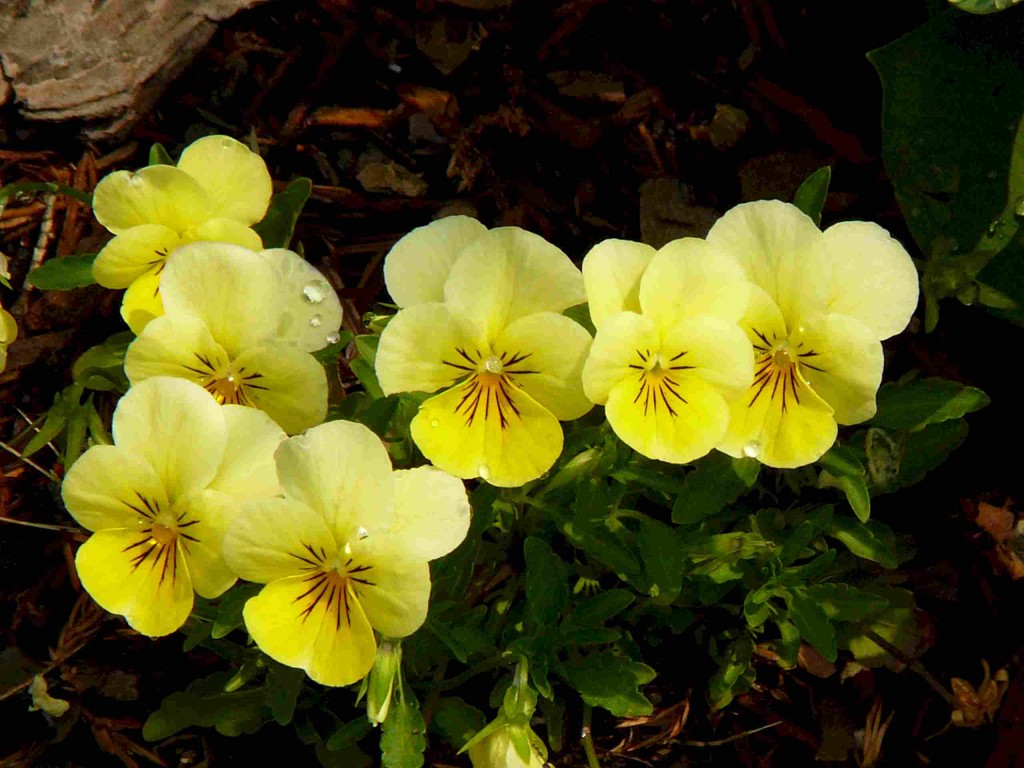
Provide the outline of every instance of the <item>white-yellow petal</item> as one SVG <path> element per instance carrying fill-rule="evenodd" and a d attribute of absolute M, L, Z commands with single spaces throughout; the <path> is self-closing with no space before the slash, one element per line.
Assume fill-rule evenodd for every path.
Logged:
<path fill-rule="evenodd" d="M 226 427 L 218 406 L 201 387 L 178 378 L 156 377 L 134 384 L 121 399 L 113 415 L 112 432 L 116 447 L 138 456 L 149 464 L 160 478 L 172 503 L 206 487 L 215 475 L 225 451 Z"/>
<path fill-rule="evenodd" d="M 191 611 L 194 599 L 191 581 L 185 559 L 176 544 L 150 544 L 145 534 L 136 529 L 114 529 L 97 532 L 79 548 L 76 557 L 76 570 L 84 588 L 97 603 L 108 612 L 124 616 L 130 626 L 142 634 L 153 637 L 168 635 L 181 627 Z"/>
<path fill-rule="evenodd" d="M 229 404 L 221 407 L 227 430 L 225 453 L 214 478 L 208 487 L 238 499 L 248 499 L 274 496 L 280 492 L 274 455 L 281 442 L 286 438 L 284 431 L 264 412 L 251 408 Z"/>
<path fill-rule="evenodd" d="M 293 344 L 301 350 L 311 352 L 319 350 L 331 343 L 330 337 L 338 332 L 342 324 L 343 312 L 339 298 L 322 273 L 311 264 L 294 252 L 284 249 L 270 249 L 259 252 L 259 256 L 273 265 L 279 276 L 279 291 L 282 298 L 282 311 L 280 324 L 276 336 L 278 341 Z"/>
<path fill-rule="evenodd" d="M 594 403 L 604 404 L 613 388 L 632 375 L 637 375 L 641 369 L 633 366 L 645 366 L 643 357 L 649 357 L 652 353 L 657 354 L 661 340 L 656 328 L 652 322 L 641 315 L 631 312 L 623 312 L 608 319 L 597 332 L 582 372 L 582 382 L 586 396 Z"/>
<path fill-rule="evenodd" d="M 656 252 L 655 248 L 642 243 L 617 239 L 609 239 L 599 243 L 591 249 L 583 260 L 582 268 L 590 316 L 595 328 L 599 329 L 608 318 L 622 311 L 640 312 L 639 290 L 641 277 Z"/>
<path fill-rule="evenodd" d="M 232 521 L 241 511 L 241 501 L 218 491 L 206 490 L 188 497 L 174 508 L 179 528 L 179 547 L 185 558 L 194 591 L 204 598 L 212 599 L 220 596 L 236 582 L 236 574 L 229 569 L 223 557 L 223 541 L 225 533 Z"/>
<path fill-rule="evenodd" d="M 548 312 L 542 312 L 519 318 L 506 327 L 494 344 L 494 354 L 503 363 L 503 371 L 528 394 L 557 418 L 564 421 L 580 418 L 593 407 L 585 395 L 582 383 L 582 372 L 592 341 L 590 334 L 580 325 L 566 316 Z"/>
<path fill-rule="evenodd" d="M 640 282 L 639 300 L 643 315 L 664 333 L 685 318 L 704 315 L 735 322 L 742 316 L 748 299 L 749 287 L 743 271 L 733 257 L 696 238 L 686 238 L 670 242 L 658 251 L 649 264 Z"/>
<path fill-rule="evenodd" d="M 204 241 L 209 242 L 220 242 L 234 244 L 256 252 L 262 250 L 263 245 L 260 236 L 251 228 L 233 219 L 227 218 L 211 218 L 184 233 L 183 239 L 188 242 Z"/>
<path fill-rule="evenodd" d="M 873 223 L 854 221 L 836 224 L 825 230 L 820 246 L 830 272 L 827 311 L 853 317 L 872 330 L 880 341 L 901 332 L 907 325 L 917 305 L 919 291 L 917 270 L 909 254 L 885 229 Z"/>
<path fill-rule="evenodd" d="M 406 637 L 421 627 L 427 615 L 431 586 L 430 571 L 427 562 L 403 559 L 404 552 L 388 546 L 391 542 L 383 542 L 369 538 L 352 546 L 352 568 L 366 567 L 352 581 L 352 588 L 371 626 L 383 635 L 391 637 Z"/>
<path fill-rule="evenodd" d="M 227 136 L 207 136 L 194 142 L 184 150 L 177 164 L 178 169 L 188 174 L 205 190 L 209 200 L 208 216 L 234 219 L 247 226 L 260 221 L 268 208 L 272 194 L 272 181 L 264 160 L 240 142 Z"/>
<path fill-rule="evenodd" d="M 390 525 L 379 533 L 389 539 L 391 548 L 405 559 L 424 562 L 438 558 L 452 551 L 464 540 L 469 528 L 471 513 L 465 487 L 460 480 L 432 466 L 393 472 L 395 484 L 394 517 Z M 372 529 L 367 529 L 368 540 L 378 533 Z"/>
<path fill-rule="evenodd" d="M 98 445 L 90 448 L 72 465 L 63 481 L 61 492 L 67 510 L 78 523 L 90 531 L 132 527 L 148 513 L 146 501 L 158 509 L 168 508 L 168 501 L 161 480 L 152 467 L 135 453 L 116 446 Z"/>
<path fill-rule="evenodd" d="M 385 394 L 414 391 L 432 392 L 449 385 L 479 368 L 480 355 L 464 336 L 445 305 L 438 303 L 423 303 L 403 309 L 390 321 L 381 334 L 375 360 L 375 367 L 379 383 Z"/>
<path fill-rule="evenodd" d="M 180 234 L 210 217 L 210 202 L 206 193 L 196 180 L 182 170 L 169 166 L 157 165 L 144 168 L 137 172 L 117 171 L 103 178 L 96 186 L 93 197 L 93 211 L 98 221 L 115 236 L 142 224 L 161 224 Z"/>
<path fill-rule="evenodd" d="M 245 350 L 233 362 L 234 377 L 244 396 L 239 403 L 263 410 L 287 433 L 295 434 L 322 423 L 327 413 L 328 387 L 326 373 L 322 365 L 310 354 L 287 344 L 266 344 Z"/>
<path fill-rule="evenodd" d="M 324 518 L 339 542 L 356 540 L 359 527 L 387 526 L 393 513 L 394 485 L 389 455 L 379 438 L 365 426 L 352 422 L 332 421 L 311 429 L 299 436 L 287 439 L 275 453 L 279 478 L 286 495 L 309 506 Z"/>
<path fill-rule="evenodd" d="M 213 375 L 227 369 L 230 361 L 226 351 L 213 338 L 205 324 L 197 318 L 182 313 L 171 316 L 166 315 L 153 319 L 129 346 L 125 358 L 125 372 L 133 385 L 156 376 L 170 376 L 184 379 L 200 385 L 205 385 Z"/>
<path fill-rule="evenodd" d="M 397 241 L 385 258 L 383 269 L 386 286 L 394 302 L 400 307 L 410 307 L 418 304 L 444 301 L 444 285 L 455 261 L 467 246 L 487 233 L 486 227 L 476 220 L 466 216 L 449 216 L 414 229 Z"/>
<path fill-rule="evenodd" d="M 182 241 L 177 232 L 161 224 L 140 224 L 116 236 L 101 250 L 93 264 L 92 270 L 95 280 L 104 287 L 116 289 L 128 287 L 138 278 L 162 264 L 166 258 Z"/>
<path fill-rule="evenodd" d="M 159 267 L 134 280 L 125 292 L 122 300 L 121 315 L 125 322 L 136 336 L 140 335 L 151 321 L 165 313 L 160 288 L 162 271 Z"/>

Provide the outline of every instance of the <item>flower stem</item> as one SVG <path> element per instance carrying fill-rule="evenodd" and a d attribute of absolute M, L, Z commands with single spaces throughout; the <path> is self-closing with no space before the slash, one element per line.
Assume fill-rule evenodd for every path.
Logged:
<path fill-rule="evenodd" d="M 590 705 L 584 703 L 583 710 L 583 721 L 580 738 L 587 760 L 588 768 L 601 768 L 600 763 L 598 759 L 594 748 L 591 730 L 591 721 L 592 709 Z"/>

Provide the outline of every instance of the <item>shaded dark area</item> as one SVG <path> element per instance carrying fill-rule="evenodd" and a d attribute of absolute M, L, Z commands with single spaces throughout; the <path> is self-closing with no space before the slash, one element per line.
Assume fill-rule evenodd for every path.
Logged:
<path fill-rule="evenodd" d="M 0 116 L 9 143 L 0 148 L 0 185 L 20 180 L 59 181 L 88 191 L 110 169 L 143 165 L 151 143 L 162 142 L 174 156 L 201 134 L 224 133 L 256 140 L 276 181 L 310 176 L 314 192 L 295 233 L 309 260 L 324 265 L 346 308 L 345 326 L 354 331 L 383 294 L 381 260 L 400 235 L 444 212 L 468 213 L 490 225 L 516 225 L 541 233 L 579 262 L 591 245 L 612 236 L 659 244 L 679 236 L 703 236 L 718 215 L 741 200 L 789 198 L 808 173 L 826 164 L 834 170 L 823 223 L 858 217 L 879 222 L 914 251 L 880 161 L 881 88 L 864 54 L 914 28 L 927 17 L 924 4 L 573 0 L 557 4 L 479 0 L 398 2 L 323 0 L 313 5 L 272 2 L 226 22 L 211 44 L 123 144 L 82 144 L 71 126 L 31 126 Z M 692 638 L 648 661 L 661 673 L 649 690 L 658 708 L 646 726 L 623 727 L 596 711 L 593 729 L 602 765 L 811 765 L 816 754 L 851 767 L 867 713 L 876 698 L 893 717 L 879 765 L 1016 765 L 1024 763 L 1024 689 L 1018 676 L 1020 640 L 1013 628 L 1022 596 L 1012 563 L 976 521 L 979 500 L 1000 507 L 1022 497 L 1022 478 L 1011 460 L 1024 424 L 1007 352 L 1024 348 L 1024 332 L 978 309 L 947 303 L 937 331 L 926 336 L 918 325 L 887 344 L 889 379 L 915 368 L 977 386 L 992 396 L 992 405 L 972 417 L 968 442 L 917 488 L 878 499 L 873 513 L 910 540 L 918 555 L 897 572 L 929 617 L 920 662 L 945 688 L 953 676 L 980 683 L 982 659 L 1010 672 L 1010 688 L 996 724 L 946 730 L 951 708 L 912 670 L 815 675 L 814 664 L 786 673 L 763 658 L 755 688 L 721 712 L 710 714 L 702 692 L 715 667 Z M 0 766 L 231 765 L 252 762 L 283 741 L 294 745 L 297 764 L 316 765 L 314 751 L 274 724 L 236 740 L 198 729 L 156 745 L 142 741 L 140 725 L 166 695 L 218 666 L 218 657 L 201 649 L 182 655 L 180 636 L 149 642 L 91 605 L 70 571 L 75 533 L 5 523 L 0 530 Z M 0 219 L 0 249 L 10 257 L 13 289 L 1 297 L 18 319 L 21 333 L 0 376 L 0 439 L 10 441 L 48 407 L 81 351 L 122 329 L 118 296 L 94 286 L 63 293 L 21 288 L 34 259 L 96 251 L 106 238 L 85 207 L 65 198 L 10 203 Z M 5 454 L 0 499 L 3 515 L 48 527 L 70 523 L 53 486 L 34 469 Z M 50 692 L 72 702 L 72 714 L 54 723 L 27 709 L 30 699 L 22 683 L 54 659 Z M 576 743 L 578 712 L 565 720 L 566 749 L 551 759 L 557 766 L 585 765 Z M 427 765 L 469 765 L 440 747 L 428 752 Z M 35 459 L 49 469 L 54 459 L 44 449 Z M 350 386 L 355 379 L 342 364 L 341 381 Z M 109 413 L 114 401 L 98 399 L 99 410 Z"/>

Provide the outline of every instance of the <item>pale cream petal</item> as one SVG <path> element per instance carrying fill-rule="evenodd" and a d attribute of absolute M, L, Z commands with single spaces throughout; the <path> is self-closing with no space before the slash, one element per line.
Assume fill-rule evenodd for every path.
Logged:
<path fill-rule="evenodd" d="M 919 290 L 917 269 L 904 247 L 883 228 L 873 223 L 855 221 L 836 224 L 825 230 L 820 246 L 829 269 L 829 287 L 828 312 L 852 316 L 872 330 L 880 341 L 903 331 L 917 306 Z"/>
<path fill-rule="evenodd" d="M 447 386 L 481 368 L 486 356 L 464 336 L 445 305 L 437 303 L 425 303 L 400 310 L 385 327 L 380 338 L 375 360 L 376 373 L 384 394 L 412 391 L 432 392 Z"/>
<path fill-rule="evenodd" d="M 439 468 L 460 478 L 480 477 L 497 486 L 514 487 L 539 477 L 551 467 L 561 451 L 563 440 L 561 425 L 553 415 L 521 389 L 493 374 L 481 374 L 424 402 L 410 426 L 413 439 L 426 458 Z"/>
<path fill-rule="evenodd" d="M 179 314 L 173 316 L 165 315 L 150 321 L 138 338 L 129 345 L 125 359 L 125 373 L 133 385 L 156 376 L 170 376 L 185 379 L 202 386 L 228 369 L 230 361 L 226 351 L 212 337 L 208 329 L 201 320 L 187 315 Z"/>
<path fill-rule="evenodd" d="M 136 529 L 113 529 L 96 533 L 79 548 L 76 558 L 76 570 L 84 588 L 97 603 L 108 612 L 124 616 L 130 626 L 142 634 L 153 637 L 166 636 L 182 626 L 192 609 L 194 597 L 187 565 L 176 544 L 158 544 Z"/>
<path fill-rule="evenodd" d="M 224 535 L 231 523 L 241 512 L 241 501 L 217 491 L 205 490 L 189 497 L 175 506 L 174 511 L 177 522 L 180 548 L 186 560 L 194 591 L 204 598 L 212 599 L 220 596 L 236 582 L 236 575 L 227 565 L 222 555 Z"/>
<path fill-rule="evenodd" d="M 267 583 L 287 577 L 305 575 L 320 568 L 323 563 L 335 559 L 338 553 L 336 543 L 323 517 L 306 505 L 288 498 L 252 499 L 243 504 L 241 513 L 232 521 L 223 539 L 223 555 L 230 569 L 240 577 L 248 581 Z"/>
<path fill-rule="evenodd" d="M 93 197 L 93 211 L 98 221 L 111 232 L 117 235 L 142 224 L 160 224 L 180 234 L 210 217 L 209 199 L 201 186 L 188 174 L 171 166 L 156 165 L 144 168 L 137 172 L 117 171 L 103 178 L 96 186 Z"/>
<path fill-rule="evenodd" d="M 352 562 L 350 568 L 362 568 L 352 579 L 352 588 L 372 627 L 383 635 L 390 637 L 406 637 L 421 627 L 427 616 L 431 585 L 430 570 L 426 561 L 404 559 L 405 550 L 396 550 L 387 536 L 377 539 L 369 538 L 352 546 Z"/>
<path fill-rule="evenodd" d="M 590 334 L 580 325 L 566 316 L 548 312 L 543 312 L 526 316 L 512 322 L 495 341 L 493 351 L 502 364 L 502 371 L 528 394 L 557 418 L 564 421 L 580 418 L 593 407 L 583 391 L 582 372 L 592 341 Z"/>
<path fill-rule="evenodd" d="M 339 297 L 318 269 L 294 252 L 283 249 L 269 249 L 260 252 L 260 256 L 274 267 L 279 277 L 279 291 L 282 298 L 282 312 L 280 324 L 276 335 L 278 341 L 293 344 L 301 350 L 311 352 L 319 350 L 331 343 L 330 337 L 338 332 L 342 323 L 343 313 Z"/>
<path fill-rule="evenodd" d="M 562 251 L 539 236 L 515 227 L 504 227 L 491 230 L 468 246 L 454 264 L 444 288 L 445 302 L 453 313 L 478 335 L 475 340 L 481 347 L 493 341 L 508 324 L 521 317 L 539 312 L 560 312 L 586 300 L 582 274 Z"/>
<path fill-rule="evenodd" d="M 609 239 L 599 243 L 591 249 L 583 260 L 582 269 L 590 315 L 595 328 L 600 329 L 605 320 L 621 311 L 641 312 L 639 294 L 641 277 L 656 252 L 655 248 L 642 243 L 617 239 Z"/>
<path fill-rule="evenodd" d="M 264 411 L 289 434 L 295 434 L 321 423 L 327 414 L 328 387 L 326 373 L 323 367 L 312 355 L 285 344 L 269 344 L 246 350 L 233 361 L 232 369 L 243 398 L 238 402 Z"/>
<path fill-rule="evenodd" d="M 733 257 L 741 266 L 750 280 L 764 290 L 779 308 L 789 325 L 796 327 L 802 315 L 816 314 L 825 308 L 828 286 L 821 281 L 822 267 L 818 248 L 822 235 L 812 220 L 793 205 L 775 200 L 768 200 L 741 204 L 733 208 L 714 224 L 706 240 L 717 249 Z"/>
<path fill-rule="evenodd" d="M 240 246 L 221 243 L 192 243 L 180 247 L 168 258 L 160 286 L 165 309 L 168 314 L 188 314 L 203 320 L 214 338 L 233 357 L 248 348 L 274 339 L 280 323 L 281 305 L 278 276 L 273 268 L 251 251 Z"/>
<path fill-rule="evenodd" d="M 92 446 L 69 469 L 63 481 L 61 490 L 64 503 L 68 511 L 77 522 L 88 530 L 97 531 L 112 528 L 126 528 L 137 527 L 140 521 L 153 516 L 153 511 L 168 508 L 168 500 L 159 477 L 150 465 L 135 453 L 116 446 Z"/>
<path fill-rule="evenodd" d="M 871 418 L 876 412 L 875 396 L 881 382 L 884 360 L 882 347 L 874 331 L 853 317 L 837 314 L 830 314 L 809 320 L 791 337 L 790 346 L 799 361 L 802 374 L 817 394 L 833 408 L 835 420 L 840 424 L 856 424 Z"/>
<path fill-rule="evenodd" d="M 163 263 L 166 258 L 182 241 L 174 230 L 160 224 L 142 224 L 131 228 L 116 236 L 100 251 L 92 267 L 93 277 L 102 286 L 114 289 L 126 288 L 135 280 Z"/>
<path fill-rule="evenodd" d="M 184 233 L 183 239 L 188 242 L 196 242 L 200 241 L 228 243 L 237 245 L 256 252 L 262 250 L 263 246 L 260 236 L 251 228 L 233 219 L 227 218 L 211 218 Z"/>
<path fill-rule="evenodd" d="M 730 402 L 741 396 L 753 382 L 754 354 L 750 340 L 738 325 L 712 317 L 703 316 L 687 318 L 665 335 L 659 355 L 659 365 L 670 376 L 686 377 L 692 375 L 698 376 L 716 387 L 725 399 Z"/>
<path fill-rule="evenodd" d="M 209 201 L 208 216 L 233 219 L 247 226 L 260 221 L 268 208 L 272 194 L 272 181 L 264 160 L 239 141 L 226 136 L 215 135 L 204 137 L 194 142 L 184 150 L 177 164 L 178 168 L 196 180 L 207 193 Z"/>
<path fill-rule="evenodd" d="M 397 241 L 385 258 L 383 269 L 388 292 L 399 307 L 408 307 L 418 304 L 444 301 L 444 285 L 454 263 L 465 248 L 488 232 L 486 227 L 476 220 L 466 216 L 449 216 L 414 229 Z"/>
<path fill-rule="evenodd" d="M 354 540 L 360 527 L 377 527 L 389 525 L 393 514 L 394 486 L 389 455 L 379 438 L 365 426 L 352 422 L 332 421 L 309 430 L 302 435 L 286 440 L 276 452 L 278 475 L 286 495 L 308 505 L 325 519 L 338 540 L 342 542 Z"/>
<path fill-rule="evenodd" d="M 664 333 L 685 318 L 703 315 L 736 322 L 745 310 L 750 288 L 743 271 L 731 256 L 696 238 L 685 238 L 670 242 L 658 251 L 649 264 L 640 281 L 639 300 L 644 316 L 652 322 Z"/>
<path fill-rule="evenodd" d="M 171 503 L 207 486 L 215 475 L 225 451 L 226 427 L 218 405 L 199 385 L 178 378 L 156 377 L 134 384 L 121 399 L 114 413 L 112 431 L 115 444 L 124 451 L 135 454 L 152 466 L 161 480 Z"/>
<path fill-rule="evenodd" d="M 636 313 L 623 312 L 608 319 L 598 331 L 582 371 L 582 383 L 587 397 L 594 403 L 604 404 L 613 388 L 619 383 L 636 374 L 646 365 L 644 359 L 658 353 L 661 341 L 656 328 L 651 321 Z"/>
<path fill-rule="evenodd" d="M 162 296 L 160 289 L 162 269 L 157 268 L 135 279 L 125 292 L 122 300 L 121 315 L 125 322 L 136 336 L 140 335 L 152 320 L 163 315 L 164 311 Z"/>
<path fill-rule="evenodd" d="M 286 437 L 285 433 L 267 414 L 252 408 L 229 404 L 221 407 L 227 430 L 225 454 L 214 478 L 208 487 L 238 499 L 250 499 L 277 495 L 280 491 L 274 455 L 275 451 Z"/>
<path fill-rule="evenodd" d="M 380 533 L 387 536 L 394 550 L 405 559 L 424 562 L 438 558 L 452 551 L 464 540 L 469 528 L 471 511 L 463 482 L 433 466 L 393 472 L 395 484 L 394 517 L 390 525 Z M 376 531 L 369 527 L 366 532 L 369 541 L 374 540 Z"/>

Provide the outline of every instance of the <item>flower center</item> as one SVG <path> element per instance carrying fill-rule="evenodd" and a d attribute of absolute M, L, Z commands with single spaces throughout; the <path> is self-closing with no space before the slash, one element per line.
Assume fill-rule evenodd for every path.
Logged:
<path fill-rule="evenodd" d="M 325 548 L 304 544 L 301 553 L 289 553 L 292 557 L 304 564 L 300 569 L 309 573 L 302 580 L 308 587 L 292 601 L 300 608 L 299 616 L 303 622 L 317 609 L 324 610 L 328 617 L 333 611 L 336 628 L 340 629 L 341 623 L 350 624 L 350 601 L 359 596 L 363 588 L 377 586 L 368 576 L 373 566 L 357 563 L 351 552 L 351 546 L 347 544 L 338 555 L 327 557 Z"/>
<path fill-rule="evenodd" d="M 178 534 L 177 527 L 172 521 L 169 525 L 158 523 L 152 525 L 149 532 L 152 540 L 157 545 L 162 546 L 166 546 L 173 543 L 176 539 Z"/>
<path fill-rule="evenodd" d="M 196 375 L 197 382 L 212 395 L 219 404 L 235 404 L 255 407 L 254 398 L 257 391 L 264 391 L 269 388 L 262 384 L 263 374 L 257 371 L 252 371 L 243 366 L 236 367 L 235 364 L 225 359 L 217 359 L 211 356 L 193 353 L 197 363 L 193 366 L 182 366 Z"/>
<path fill-rule="evenodd" d="M 462 396 L 454 409 L 456 414 L 463 416 L 467 427 L 471 427 L 480 415 L 486 420 L 495 415 L 501 429 L 508 428 L 511 418 L 520 416 L 520 412 L 512 398 L 520 386 L 514 377 L 536 374 L 540 371 L 531 368 L 528 359 L 532 357 L 532 352 L 503 352 L 497 351 L 487 354 L 475 349 L 455 348 L 455 360 L 444 359 L 443 364 L 455 370 L 453 384 L 464 378 Z"/>
<path fill-rule="evenodd" d="M 230 374 L 222 378 L 215 379 L 206 384 L 205 388 L 211 393 L 216 401 L 220 404 L 228 403 L 231 404 L 238 404 L 246 397 L 242 391 L 241 385 L 234 375 Z"/>

